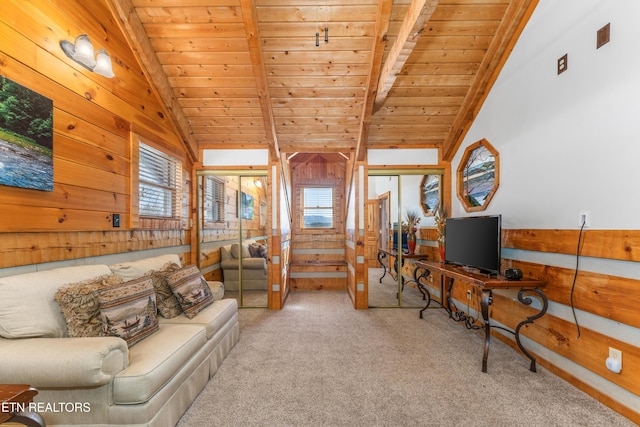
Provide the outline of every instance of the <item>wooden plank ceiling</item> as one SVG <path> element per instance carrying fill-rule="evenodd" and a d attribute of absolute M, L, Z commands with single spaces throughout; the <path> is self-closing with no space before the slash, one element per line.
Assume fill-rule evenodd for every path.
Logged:
<path fill-rule="evenodd" d="M 269 147 L 273 154 L 308 152 L 337 152 L 363 159 L 366 148 L 419 147 L 441 147 L 445 161 L 452 157 L 489 88 L 536 4 L 535 0 L 105 0 L 121 24 L 149 79 L 166 105 L 184 139 L 191 148 Z"/>

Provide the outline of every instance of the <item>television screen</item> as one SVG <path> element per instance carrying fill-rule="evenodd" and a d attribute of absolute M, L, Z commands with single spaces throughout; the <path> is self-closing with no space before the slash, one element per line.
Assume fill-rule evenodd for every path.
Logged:
<path fill-rule="evenodd" d="M 452 218 L 447 218 L 445 224 L 445 263 L 453 264 L 468 267 L 476 268 L 486 273 L 499 274 L 500 270 L 501 250 L 501 215 L 483 216 Z"/>

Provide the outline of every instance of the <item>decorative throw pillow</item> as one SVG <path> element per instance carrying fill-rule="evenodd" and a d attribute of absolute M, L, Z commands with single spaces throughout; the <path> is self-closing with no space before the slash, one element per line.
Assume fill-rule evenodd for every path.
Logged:
<path fill-rule="evenodd" d="M 67 326 L 67 332 L 69 337 L 91 337 L 102 336 L 102 322 L 100 316 L 100 304 L 96 294 L 99 289 L 122 283 L 122 278 L 116 275 L 105 275 L 65 286 L 58 289 L 54 296 L 59 305 Z"/>
<path fill-rule="evenodd" d="M 212 293 L 206 281 L 198 268 L 194 265 L 189 265 L 167 275 L 169 285 L 181 306 L 187 318 L 193 318 L 199 312 L 206 307 L 212 304 L 214 300 Z"/>
<path fill-rule="evenodd" d="M 169 319 L 176 317 L 183 311 L 180 304 L 173 293 L 169 285 L 167 278 L 167 274 L 180 269 L 180 266 L 172 262 L 162 267 L 161 271 L 153 271 L 149 272 L 156 295 L 156 300 L 158 312 L 162 317 Z"/>
<path fill-rule="evenodd" d="M 257 243 L 254 243 L 250 244 L 248 248 L 252 258 L 267 258 L 267 248 L 266 246 L 256 242 Z"/>
<path fill-rule="evenodd" d="M 126 341 L 129 347 L 140 341 L 159 329 L 156 313 L 156 297 L 151 277 L 147 276 L 142 277 L 98 291 L 98 298 L 100 302 L 100 313 L 103 326 L 102 325 L 104 335 L 121 337 Z"/>
<path fill-rule="evenodd" d="M 230 248 L 230 252 L 233 257 L 237 259 L 240 258 L 240 254 L 242 254 L 242 257 L 245 258 L 251 257 L 248 244 L 245 244 L 233 243 Z"/>

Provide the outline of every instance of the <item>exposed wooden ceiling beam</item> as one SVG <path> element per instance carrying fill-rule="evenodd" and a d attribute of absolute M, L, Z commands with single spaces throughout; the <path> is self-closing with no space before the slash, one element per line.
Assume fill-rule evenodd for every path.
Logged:
<path fill-rule="evenodd" d="M 444 140 L 441 151 L 442 160 L 451 161 L 463 140 L 465 136 L 510 54 L 517 40 L 536 7 L 539 0 L 514 0 L 510 4 L 492 42 L 484 56 L 474 80 L 452 125 L 452 130 Z"/>
<path fill-rule="evenodd" d="M 375 101 L 378 80 L 384 52 L 384 48 L 387 37 L 393 4 L 393 0 L 378 0 L 378 12 L 375 30 L 375 35 L 373 43 L 370 68 L 365 95 L 365 100 L 361 117 L 360 129 L 355 149 L 355 153 L 357 161 L 363 161 L 365 156 L 370 124 L 373 111 L 374 99 Z"/>
<path fill-rule="evenodd" d="M 378 110 L 383 104 L 396 79 L 414 48 L 427 23 L 431 17 L 437 6 L 439 0 L 413 0 L 408 9 L 397 37 L 388 55 L 380 76 L 374 106 L 374 111 Z"/>
<path fill-rule="evenodd" d="M 169 113 L 171 120 L 193 158 L 197 160 L 199 156 L 198 144 L 192 133 L 186 117 L 176 97 L 153 47 L 136 12 L 131 0 L 105 0 L 113 15 L 117 18 L 123 34 L 127 40 L 135 54 L 145 75 L 151 84 L 152 89 L 158 97 L 165 105 Z"/>
<path fill-rule="evenodd" d="M 257 15 L 255 7 L 255 2 L 252 0 L 240 0 L 245 30 L 247 39 L 249 46 L 251 62 L 254 74 L 267 138 L 269 142 L 269 146 L 273 159 L 280 159 L 280 153 L 271 102 L 260 40 Z"/>

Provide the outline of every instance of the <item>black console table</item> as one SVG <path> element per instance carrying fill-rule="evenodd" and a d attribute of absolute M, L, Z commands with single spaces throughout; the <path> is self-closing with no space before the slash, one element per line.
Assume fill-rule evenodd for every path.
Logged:
<path fill-rule="evenodd" d="M 402 275 L 402 267 L 404 267 L 406 260 L 410 259 L 415 260 L 426 260 L 428 256 L 424 254 L 417 253 L 411 254 L 403 252 L 401 255 L 402 261 L 402 266 L 398 266 L 398 259 L 399 255 L 396 250 L 387 250 L 379 248 L 377 258 L 380 265 L 383 269 L 383 273 L 379 280 L 380 284 L 387 273 L 389 273 L 394 280 L 397 279 L 398 274 Z M 418 276 L 416 276 L 418 269 L 415 269 L 413 278 L 419 291 L 423 294 L 423 299 L 426 299 L 426 295 L 423 291 L 423 287 L 418 284 Z M 385 263 L 388 257 L 393 258 L 393 262 L 389 261 L 389 267 Z M 405 280 L 404 276 L 402 276 L 402 290 L 404 290 Z"/>
<path fill-rule="evenodd" d="M 451 300 L 451 293 L 456 280 L 462 281 L 478 288 L 481 293 L 480 307 L 484 325 L 485 335 L 483 350 L 482 372 L 487 372 L 487 362 L 490 343 L 490 328 L 495 326 L 490 324 L 489 307 L 493 301 L 492 290 L 497 289 L 518 289 L 518 302 L 529 306 L 532 302 L 531 295 L 538 298 L 543 306 L 538 313 L 523 320 L 519 323 L 514 331 L 501 327 L 500 328 L 514 334 L 517 345 L 526 357 L 531 361 L 530 370 L 536 373 L 536 360 L 523 346 L 520 339 L 520 330 L 524 325 L 532 323 L 546 313 L 548 306 L 548 301 L 543 289 L 546 285 L 544 281 L 528 278 L 523 278 L 519 280 L 508 280 L 503 276 L 499 275 L 489 276 L 464 269 L 460 267 L 429 261 L 415 261 L 416 266 L 422 271 L 418 278 L 425 278 L 431 275 L 431 271 L 441 274 L 441 295 L 442 301 L 441 306 L 448 312 L 449 317 L 457 321 L 463 321 L 470 327 L 474 320 L 463 312 L 456 309 Z M 431 297 L 427 288 L 421 285 L 418 279 L 418 284 L 427 293 L 427 305 L 419 312 L 420 318 L 423 318 L 423 311 L 430 307 Z M 448 281 L 445 287 L 445 277 Z"/>

